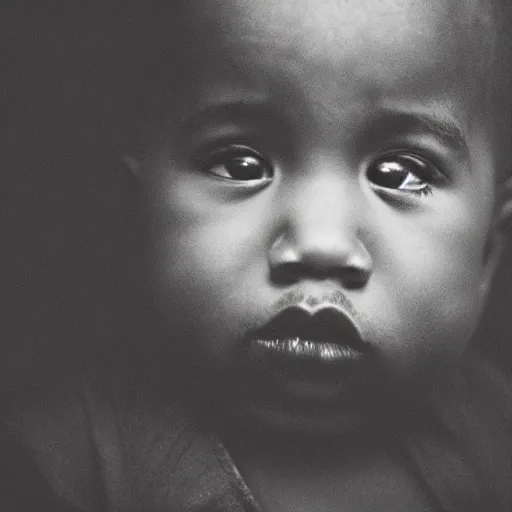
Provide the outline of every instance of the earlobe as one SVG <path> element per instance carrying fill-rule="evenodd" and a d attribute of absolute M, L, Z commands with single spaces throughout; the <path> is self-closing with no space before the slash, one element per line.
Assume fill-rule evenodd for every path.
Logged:
<path fill-rule="evenodd" d="M 139 182 L 140 180 L 140 165 L 137 159 L 129 155 L 126 154 L 121 157 L 121 162 L 123 166 L 129 174 Z"/>
<path fill-rule="evenodd" d="M 497 223 L 499 224 L 500 228 L 503 233 L 512 233 L 512 177 L 509 177 L 502 185 L 498 197 Z"/>
<path fill-rule="evenodd" d="M 483 300 L 486 300 L 492 283 L 493 278 L 498 268 L 506 245 L 512 231 L 512 177 L 501 184 L 498 194 L 494 216 L 488 239 L 484 256 L 484 271 L 481 284 L 481 295 Z"/>

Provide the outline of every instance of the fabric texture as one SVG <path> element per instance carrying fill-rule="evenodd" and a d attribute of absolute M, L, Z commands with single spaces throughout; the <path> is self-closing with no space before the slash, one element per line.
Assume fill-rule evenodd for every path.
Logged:
<path fill-rule="evenodd" d="M 0 484 L 0 511 L 112 512 L 168 512 L 262 512 L 226 450 L 207 422 L 198 420 L 197 408 L 187 400 L 174 396 L 160 396 L 138 380 L 127 386 L 127 380 L 116 381 L 112 373 L 108 384 L 76 386 L 71 390 L 45 394 L 45 398 L 10 420 L 4 431 L 0 430 L 0 463 L 3 467 Z M 408 469 L 421 486 L 433 510 L 459 512 L 474 510 L 494 512 L 511 510 L 512 440 L 512 394 L 507 380 L 499 373 L 480 363 L 470 377 L 457 379 L 450 373 L 450 386 L 444 383 L 431 398 L 433 405 L 427 409 L 418 425 L 400 437 Z"/>
<path fill-rule="evenodd" d="M 4 468 L 17 467 L 9 483 L 5 483 L 0 498 L 1 510 L 54 511 L 100 511 L 147 512 L 155 511 L 212 512 L 261 512 L 222 443 L 211 433 L 200 427 L 181 406 L 174 402 L 171 406 L 148 405 L 137 396 L 106 396 L 90 390 L 78 395 L 70 393 L 63 399 L 49 401 L 11 421 L 4 436 L 2 452 L 10 451 L 11 455 L 4 459 Z"/>

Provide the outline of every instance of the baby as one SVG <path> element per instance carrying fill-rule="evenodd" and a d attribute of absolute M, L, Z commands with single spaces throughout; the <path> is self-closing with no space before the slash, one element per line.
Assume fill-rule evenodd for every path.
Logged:
<path fill-rule="evenodd" d="M 484 0 L 229 0 L 209 2 L 177 0 L 155 15 L 144 105 L 141 109 L 139 145 L 123 158 L 138 182 L 144 253 L 139 264 L 148 314 L 141 321 L 133 368 L 113 371 L 108 381 L 46 401 L 9 422 L 55 500 L 75 510 L 294 511 L 504 511 L 512 509 L 512 451 L 507 384 L 468 346 L 483 311 L 503 246 L 503 231 L 512 210 L 512 182 L 507 176 L 510 164 L 509 118 L 506 7 Z M 161 44 L 158 58 L 151 50 Z"/>

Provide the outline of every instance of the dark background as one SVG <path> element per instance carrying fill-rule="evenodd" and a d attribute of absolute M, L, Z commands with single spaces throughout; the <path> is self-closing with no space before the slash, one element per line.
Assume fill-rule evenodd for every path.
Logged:
<path fill-rule="evenodd" d="M 99 367 L 127 349 L 123 342 L 132 290 L 127 285 L 126 263 L 133 229 L 132 204 L 138 189 L 119 162 L 136 122 L 141 82 L 138 78 L 139 64 L 144 54 L 132 31 L 141 30 L 136 11 L 127 10 L 120 18 L 104 7 L 87 12 L 71 2 L 53 2 L 51 8 L 34 3 L 24 7 L 21 2 L 4 11 L 2 34 L 1 94 L 2 110 L 5 114 L 5 144 L 0 155 L 2 202 L 6 205 L 0 245 L 5 277 L 3 304 L 4 319 L 1 348 L 0 401 L 8 405 L 28 396 L 50 378 L 74 375 L 90 367 Z M 500 270 L 487 314 L 474 341 L 512 374 L 512 250 L 509 246 Z M 145 38 L 139 31 L 138 41 Z"/>

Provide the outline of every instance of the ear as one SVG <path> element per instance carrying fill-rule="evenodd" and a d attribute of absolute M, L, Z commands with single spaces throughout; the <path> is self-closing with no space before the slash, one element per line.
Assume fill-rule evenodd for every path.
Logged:
<path fill-rule="evenodd" d="M 133 179 L 134 177 L 138 183 L 140 180 L 140 176 L 139 172 L 140 168 L 140 165 L 137 159 L 127 154 L 126 154 L 121 157 L 121 162 Z"/>
<path fill-rule="evenodd" d="M 484 256 L 484 271 L 481 283 L 481 298 L 485 301 L 489 293 L 493 278 L 499 266 L 503 252 L 512 233 L 512 176 L 499 186 L 494 214 L 486 249 Z"/>

